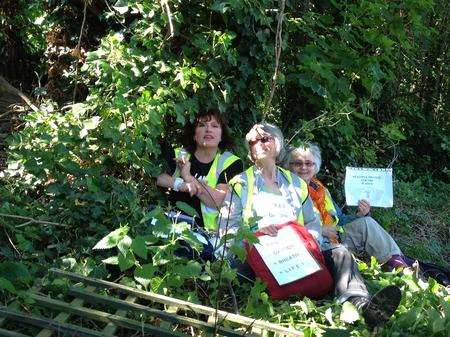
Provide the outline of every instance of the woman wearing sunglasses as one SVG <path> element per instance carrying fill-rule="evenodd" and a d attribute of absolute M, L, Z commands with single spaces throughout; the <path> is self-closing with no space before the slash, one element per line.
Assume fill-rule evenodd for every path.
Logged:
<path fill-rule="evenodd" d="M 320 170 L 321 164 L 321 153 L 320 149 L 317 145 L 307 142 L 302 145 L 289 151 L 288 160 L 288 168 L 306 181 L 310 195 L 316 208 L 320 213 L 322 224 L 324 225 L 322 233 L 328 240 L 330 244 L 336 243 L 339 239 L 349 250 L 358 255 L 367 254 L 376 258 L 380 264 L 383 264 L 384 269 L 389 270 L 396 268 L 408 267 L 402 256 L 402 252 L 394 240 L 372 217 L 368 216 L 370 211 L 370 205 L 368 201 L 364 200 L 359 201 L 358 207 L 355 215 L 344 215 L 339 207 L 335 204 L 328 190 L 316 176 Z M 340 234 L 338 239 L 338 230 L 340 226 L 344 226 L 344 233 Z"/>
<path fill-rule="evenodd" d="M 246 136 L 246 142 L 249 152 L 249 157 L 254 165 L 244 172 L 233 178 L 221 209 L 221 215 L 219 219 L 219 230 L 222 236 L 236 231 L 242 226 L 248 226 L 251 231 L 259 231 L 270 236 L 276 236 L 278 232 L 277 225 L 296 220 L 300 225 L 304 225 L 308 230 L 319 242 L 323 241 L 321 224 L 319 216 L 314 212 L 312 200 L 308 195 L 307 184 L 296 175 L 287 170 L 277 166 L 285 156 L 284 138 L 281 132 L 276 126 L 266 123 L 261 123 L 253 126 Z M 395 312 L 401 297 L 400 290 L 394 286 L 390 286 L 381 290 L 371 298 L 350 252 L 343 245 L 337 245 L 334 248 L 323 252 L 327 266 L 333 277 L 335 284 L 335 294 L 341 302 L 349 301 L 362 311 L 367 324 L 373 327 L 383 324 Z M 244 266 L 237 266 L 238 270 L 249 270 Z"/>

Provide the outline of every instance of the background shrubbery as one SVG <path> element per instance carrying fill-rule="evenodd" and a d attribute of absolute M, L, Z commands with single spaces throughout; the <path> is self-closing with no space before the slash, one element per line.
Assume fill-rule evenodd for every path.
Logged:
<path fill-rule="evenodd" d="M 125 282 L 136 282 L 144 266 L 155 273 L 150 289 L 205 301 L 195 284 L 216 290 L 215 272 L 201 274 L 197 265 L 185 265 L 174 260 L 168 264 L 155 262 L 157 252 L 169 257 L 173 248 L 159 248 L 146 224 L 149 219 L 147 207 L 150 203 L 164 204 L 164 196 L 155 186 L 155 177 L 162 171 L 161 139 L 170 144 L 179 143 L 179 129 L 200 109 L 219 107 L 227 117 L 238 142 L 254 122 L 266 119 L 279 125 L 293 145 L 305 139 L 313 140 L 321 146 L 325 163 L 322 176 L 340 201 L 344 168 L 348 165 L 383 167 L 393 166 L 395 176 L 395 207 L 388 210 L 374 210 L 374 216 L 397 238 L 405 253 L 447 266 L 449 257 L 448 204 L 449 120 L 448 5 L 446 1 L 290 1 L 252 0 L 168 1 L 168 10 L 162 2 L 150 0 L 86 1 L 78 0 L 30 1 L 3 1 L 0 13 L 0 73 L 13 85 L 33 97 L 40 110 L 22 115 L 8 141 L 8 162 L 2 174 L 0 213 L 18 215 L 48 222 L 3 218 L 1 254 L 3 260 L 20 260 L 33 275 L 41 273 L 51 264 L 67 267 L 86 274 L 93 271 L 102 276 L 121 274 Z M 448 321 L 448 311 L 433 284 L 425 292 L 430 300 L 420 309 L 413 309 L 417 288 L 409 278 L 390 275 L 409 290 L 399 321 L 393 324 L 399 335 L 443 332 L 425 319 L 433 306 Z M 100 260 L 112 254 L 102 253 L 92 256 L 91 249 L 102 236 L 120 227 L 127 229 L 129 237 L 117 252 L 125 257 L 120 268 L 105 269 Z M 255 286 L 245 306 L 248 314 L 285 321 L 287 313 L 300 321 L 296 307 L 274 307 Z M 275 44 L 278 19 L 283 11 L 280 59 L 274 97 L 268 105 L 275 64 Z M 175 271 L 182 277 L 176 285 L 163 283 Z M 376 276 L 380 286 L 379 270 L 374 267 L 367 276 Z M 412 327 L 405 317 L 421 316 Z M 328 324 L 319 310 L 313 319 Z M 149 245 L 148 256 L 143 254 L 142 241 Z M 235 151 L 245 159 L 244 148 L 240 145 Z M 224 280 L 233 279 L 233 272 L 227 271 Z M 180 282 L 187 287 L 175 291 Z"/>

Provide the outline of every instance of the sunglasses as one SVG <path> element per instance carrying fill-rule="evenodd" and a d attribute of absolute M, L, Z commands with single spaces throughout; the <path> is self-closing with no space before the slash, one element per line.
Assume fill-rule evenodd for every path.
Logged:
<path fill-rule="evenodd" d="M 301 167 L 305 166 L 309 168 L 315 165 L 315 163 L 310 161 L 303 162 L 301 161 L 293 161 L 289 162 L 289 165 L 297 167 Z"/>
<path fill-rule="evenodd" d="M 264 136 L 258 139 L 253 140 L 249 140 L 248 143 L 251 146 L 253 146 L 259 142 L 264 143 L 264 144 L 270 142 L 273 138 L 268 136 Z"/>

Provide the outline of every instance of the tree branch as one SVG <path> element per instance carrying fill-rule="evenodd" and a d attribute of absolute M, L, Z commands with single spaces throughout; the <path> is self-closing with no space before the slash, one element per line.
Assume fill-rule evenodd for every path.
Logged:
<path fill-rule="evenodd" d="M 29 217 L 14 215 L 10 214 L 0 213 L 0 216 L 5 217 L 13 218 L 17 219 L 28 220 L 28 222 L 22 224 L 17 226 L 17 227 L 21 227 L 26 225 L 30 223 L 37 223 L 51 225 L 59 226 L 63 227 L 67 227 L 69 226 L 64 224 L 52 222 L 40 220 L 37 220 L 33 218 Z"/>
<path fill-rule="evenodd" d="M 172 14 L 168 3 L 168 0 L 160 0 L 160 2 L 162 10 L 166 12 L 168 18 L 168 22 L 170 34 L 170 38 L 174 36 L 174 30 L 172 18 Z"/>
<path fill-rule="evenodd" d="M 281 0 L 279 10 L 277 27 L 275 43 L 275 66 L 274 73 L 271 79 L 270 84 L 270 92 L 267 100 L 265 106 L 265 110 L 263 113 L 263 118 L 264 120 L 270 108 L 276 87 L 276 83 L 278 75 L 279 62 L 281 54 L 282 36 L 282 27 L 284 15 L 285 4 L 285 0 Z"/>
<path fill-rule="evenodd" d="M 31 101 L 28 97 L 19 90 L 14 87 L 7 82 L 1 75 L 0 78 L 0 92 L 5 91 L 18 96 L 34 111 L 38 111 L 39 110 Z"/>

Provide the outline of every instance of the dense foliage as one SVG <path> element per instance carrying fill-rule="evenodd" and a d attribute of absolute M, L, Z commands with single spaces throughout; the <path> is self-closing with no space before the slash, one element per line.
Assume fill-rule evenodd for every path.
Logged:
<path fill-rule="evenodd" d="M 180 141 L 178 130 L 200 109 L 217 106 L 224 112 L 238 141 L 255 121 L 266 119 L 279 125 L 293 144 L 309 138 L 319 143 L 324 152 L 324 179 L 339 195 L 343 169 L 347 165 L 393 167 L 396 175 L 396 208 L 375 213 L 382 224 L 405 241 L 405 252 L 448 265 L 448 231 L 449 125 L 448 2 L 441 0 L 382 1 L 274 1 L 270 0 L 186 1 L 121 0 L 117 1 L 34 0 L 30 1 L 6 1 L 0 8 L 0 43 L 8 47 L 0 49 L 1 73 L 40 103 L 40 110 L 23 116 L 23 126 L 9 138 L 8 165 L 2 174 L 0 213 L 49 220 L 45 222 L 5 220 L 1 250 L 3 258 L 16 262 L 1 262 L 1 268 L 10 268 L 17 262 L 17 274 L 25 277 L 0 278 L 0 287 L 14 293 L 31 282 L 28 266 L 33 276 L 51 263 L 86 274 L 121 276 L 123 282 L 197 301 L 218 301 L 226 307 L 231 301 L 214 292 L 222 282 L 234 281 L 236 275 L 224 266 L 213 264 L 203 269 L 198 263 L 171 258 L 180 238 L 196 243 L 186 230 L 181 237 L 170 236 L 170 224 L 159 211 L 147 212 L 149 203 L 165 205 L 164 196 L 155 186 L 154 177 L 162 171 L 161 140 L 174 145 Z M 434 283 L 420 284 L 410 275 L 384 274 L 373 264 L 366 273 L 375 288 L 392 281 L 402 286 L 406 294 L 396 320 L 390 327 L 399 335 L 443 335 L 449 326 L 448 294 Z M 239 305 L 249 315 L 300 325 L 307 323 L 312 332 L 320 331 L 321 324 L 347 326 L 337 319 L 341 309 L 336 303 L 317 307 L 310 301 L 271 303 L 260 284 L 238 288 Z M 277 69 L 275 40 L 279 33 L 281 53 Z M 153 217 L 158 219 L 159 232 L 149 229 L 147 224 Z M 101 248 L 116 249 L 91 256 L 94 245 Z M 269 100 L 276 68 L 275 95 Z M 109 233 L 108 239 L 99 245 L 98 241 Z M 242 145 L 236 151 L 244 158 Z"/>

